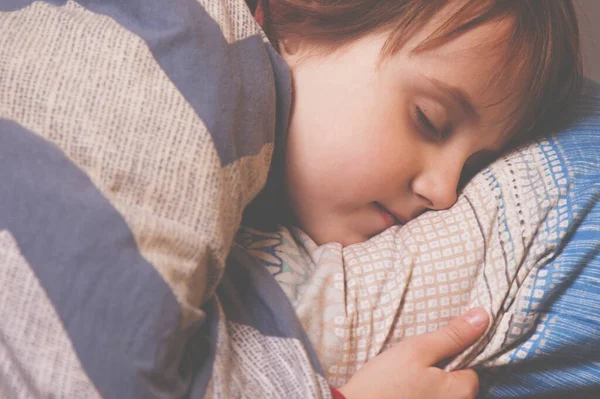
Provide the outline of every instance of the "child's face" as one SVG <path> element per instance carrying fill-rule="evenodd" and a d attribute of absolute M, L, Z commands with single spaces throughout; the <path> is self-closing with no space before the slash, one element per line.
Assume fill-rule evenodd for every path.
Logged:
<path fill-rule="evenodd" d="M 346 245 L 366 240 L 399 222 L 403 224 L 427 210 L 446 209 L 455 203 L 460 178 L 466 163 L 470 165 L 490 160 L 507 145 L 509 116 L 515 105 L 514 101 L 502 101 L 508 94 L 509 82 L 491 73 L 504 54 L 499 45 L 489 45 L 489 38 L 504 34 L 507 30 L 500 23 L 490 23 L 474 29 L 440 47 L 418 54 L 410 54 L 410 50 L 420 43 L 428 32 L 424 30 L 413 37 L 400 52 L 378 65 L 380 52 L 387 35 L 367 36 L 344 51 L 325 56 L 303 57 L 306 53 L 301 44 L 294 54 L 283 53 L 292 70 L 295 91 L 285 158 L 287 194 L 292 209 L 301 227 L 318 243 L 335 241 Z"/>

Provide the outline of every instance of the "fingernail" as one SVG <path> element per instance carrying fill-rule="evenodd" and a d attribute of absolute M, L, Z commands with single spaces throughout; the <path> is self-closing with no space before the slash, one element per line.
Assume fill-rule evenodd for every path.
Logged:
<path fill-rule="evenodd" d="M 487 323 L 488 319 L 488 314 L 484 309 L 480 308 L 476 308 L 469 311 L 463 315 L 463 319 L 473 326 L 475 328 L 479 329 Z"/>

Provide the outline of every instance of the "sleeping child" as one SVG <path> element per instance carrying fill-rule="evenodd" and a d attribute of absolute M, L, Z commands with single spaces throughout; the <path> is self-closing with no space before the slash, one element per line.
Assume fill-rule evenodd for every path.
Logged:
<path fill-rule="evenodd" d="M 268 189 L 257 201 L 272 212 L 274 205 L 318 243 L 337 242 L 347 245 L 365 240 L 395 224 L 403 224 L 428 210 L 446 209 L 455 202 L 462 182 L 514 143 L 556 129 L 578 93 L 582 78 L 577 22 L 571 1 L 371 1 L 305 1 L 279 0 L 269 5 L 271 25 L 266 28 L 290 67 L 293 83 L 293 100 L 289 118 L 289 130 L 279 136 L 279 148 Z M 273 192 L 272 198 L 267 202 L 264 197 Z"/>
<path fill-rule="evenodd" d="M 476 172 L 509 149 L 538 135 L 550 133 L 564 124 L 563 116 L 580 91 L 582 76 L 577 23 L 572 1 L 384 1 L 362 0 L 338 2 L 331 1 L 276 0 L 259 2 L 256 14 L 290 70 L 292 78 L 292 99 L 287 132 L 280 132 L 268 185 L 245 213 L 246 224 L 264 229 L 265 211 L 270 222 L 300 227 L 317 245 L 336 241 L 344 246 L 365 241 L 395 225 L 402 225 L 428 211 L 447 209 L 454 204 L 462 187 Z M 348 398 L 439 397 L 428 391 L 403 392 L 400 396 L 387 384 L 365 385 L 364 380 L 377 381 L 382 369 L 371 369 L 369 361 L 356 378 L 340 389 Z"/>

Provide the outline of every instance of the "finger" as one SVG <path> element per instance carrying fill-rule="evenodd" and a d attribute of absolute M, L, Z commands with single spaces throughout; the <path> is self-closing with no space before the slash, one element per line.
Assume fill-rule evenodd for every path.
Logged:
<path fill-rule="evenodd" d="M 485 331 L 489 321 L 489 317 L 486 311 L 480 307 L 469 311 L 459 318 L 453 320 L 445 327 L 437 331 L 402 342 L 406 345 L 401 349 L 410 351 L 419 362 L 424 365 L 430 366 L 435 364 L 446 358 L 456 354 L 465 349 L 477 340 Z"/>
<path fill-rule="evenodd" d="M 449 385 L 445 391 L 451 393 L 448 397 L 466 399 L 473 399 L 477 396 L 479 389 L 479 378 L 476 372 L 470 368 L 465 370 L 461 370 L 450 373 L 450 378 L 447 380 Z"/>

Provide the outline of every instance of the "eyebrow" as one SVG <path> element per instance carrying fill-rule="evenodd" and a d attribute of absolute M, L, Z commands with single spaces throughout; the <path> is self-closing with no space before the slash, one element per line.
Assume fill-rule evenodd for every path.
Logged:
<path fill-rule="evenodd" d="M 428 77 L 424 75 L 421 76 L 428 81 L 439 90 L 459 104 L 466 114 L 470 116 L 478 118 L 479 115 L 468 95 L 462 90 L 458 88 L 445 83 L 435 78 Z"/>

